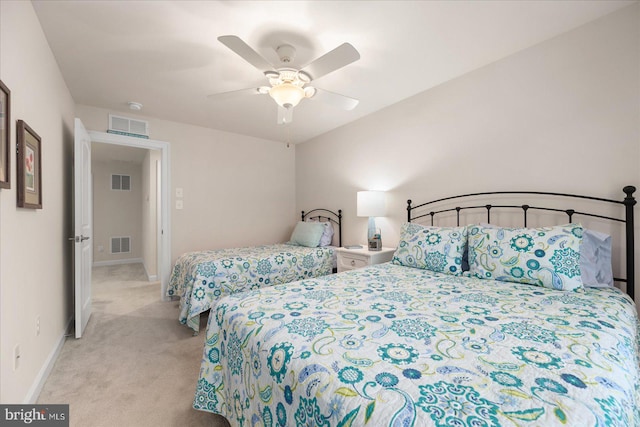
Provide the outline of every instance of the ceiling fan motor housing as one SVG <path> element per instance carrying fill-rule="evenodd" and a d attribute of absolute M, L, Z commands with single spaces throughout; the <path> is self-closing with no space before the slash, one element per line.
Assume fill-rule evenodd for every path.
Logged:
<path fill-rule="evenodd" d="M 292 63 L 295 58 L 296 49 L 292 46 L 287 44 L 283 44 L 276 48 L 276 52 L 278 55 L 281 62 L 287 64 Z"/>

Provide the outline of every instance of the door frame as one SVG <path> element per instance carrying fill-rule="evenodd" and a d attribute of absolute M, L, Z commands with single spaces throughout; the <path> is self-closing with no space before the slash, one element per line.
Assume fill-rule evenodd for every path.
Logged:
<path fill-rule="evenodd" d="M 161 207 L 160 213 L 161 219 L 159 226 L 158 247 L 158 272 L 161 285 L 161 291 L 160 298 L 167 301 L 166 292 L 170 278 L 171 268 L 171 215 L 170 156 L 170 144 L 167 142 L 149 139 L 145 139 L 116 134 L 94 131 L 88 131 L 91 141 L 95 142 L 147 149 L 153 149 L 160 150 L 161 154 L 161 174 L 160 178 L 161 188 L 159 191 L 161 195 L 160 203 Z"/>

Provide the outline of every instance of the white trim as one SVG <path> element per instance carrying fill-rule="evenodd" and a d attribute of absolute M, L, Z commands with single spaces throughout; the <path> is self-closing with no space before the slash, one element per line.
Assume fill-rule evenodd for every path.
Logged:
<path fill-rule="evenodd" d="M 171 185 L 170 172 L 171 168 L 170 159 L 170 144 L 166 142 L 149 139 L 145 139 L 94 131 L 89 131 L 92 142 L 97 142 L 149 149 L 157 149 L 161 151 L 161 180 L 162 188 L 161 209 L 162 237 L 158 245 L 160 249 L 159 254 L 160 263 L 158 265 L 158 270 L 161 282 L 160 297 L 163 301 L 169 298 L 165 296 L 169 281 L 171 270 L 171 211 L 170 207 L 171 195 Z"/>
<path fill-rule="evenodd" d="M 162 205 L 164 196 L 162 190 L 162 172 L 163 166 L 161 160 L 156 160 L 156 216 L 156 275 L 153 276 L 155 281 L 159 281 L 160 267 L 162 264 L 162 255 L 161 251 L 157 250 L 158 242 L 162 242 L 163 236 L 163 222 L 162 218 L 163 214 L 163 210 Z M 165 299 L 163 292 L 162 298 Z"/>
<path fill-rule="evenodd" d="M 158 281 L 158 276 L 156 275 L 149 275 L 146 265 L 143 260 L 143 266 L 146 277 L 147 275 L 147 280 L 150 282 Z"/>
<path fill-rule="evenodd" d="M 102 261 L 94 261 L 92 265 L 93 267 L 106 266 L 118 265 L 125 264 L 130 264 L 143 263 L 143 262 L 142 258 L 133 258 L 131 259 L 112 260 Z M 146 273 L 146 268 L 145 271 Z"/>
<path fill-rule="evenodd" d="M 44 385 L 50 374 L 54 366 L 65 343 L 66 337 L 70 335 L 72 321 L 74 320 L 72 316 L 68 321 L 66 327 L 43 365 L 34 380 L 25 397 L 24 404 L 35 404 L 37 401 Z"/>

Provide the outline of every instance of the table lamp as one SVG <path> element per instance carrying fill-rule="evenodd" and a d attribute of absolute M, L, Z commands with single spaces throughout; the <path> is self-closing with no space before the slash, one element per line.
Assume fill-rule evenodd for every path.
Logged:
<path fill-rule="evenodd" d="M 385 192 L 381 191 L 359 191 L 357 194 L 357 216 L 362 217 L 368 217 L 368 246 L 369 250 L 381 250 L 382 247 L 380 231 L 376 229 L 375 221 L 375 217 L 386 216 L 386 201 Z"/>

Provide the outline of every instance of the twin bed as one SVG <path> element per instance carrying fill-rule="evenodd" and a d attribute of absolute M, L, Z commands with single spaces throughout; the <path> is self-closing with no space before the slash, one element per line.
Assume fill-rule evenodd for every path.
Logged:
<path fill-rule="evenodd" d="M 326 227 L 326 232 L 322 233 L 314 247 L 291 244 L 275 244 L 250 247 L 193 252 L 183 254 L 175 263 L 166 295 L 180 298 L 179 311 L 179 321 L 198 333 L 200 325 L 200 314 L 209 310 L 223 296 L 253 289 L 331 274 L 336 266 L 334 240 L 340 247 L 342 236 L 342 214 L 340 209 L 337 213 L 326 209 L 315 209 L 308 212 L 302 211 L 301 216 L 302 221 L 319 223 Z M 334 224 L 337 231 L 334 237 Z"/>
<path fill-rule="evenodd" d="M 409 222 L 403 226 L 394 261 L 357 270 L 229 295 L 218 302 L 210 315 L 194 408 L 224 415 L 232 425 L 405 426 L 640 426 L 640 391 L 638 335 L 638 319 L 634 302 L 633 187 L 625 187 L 626 199 L 619 201 L 543 192 L 544 197 L 567 196 L 624 208 L 622 217 L 553 208 L 548 209 L 527 205 L 472 205 L 419 214 L 415 213 L 443 200 L 407 208 Z M 585 229 L 574 222 L 574 215 L 625 224 L 626 278 L 615 280 L 626 283 L 628 295 L 606 283 L 582 283 Z M 469 209 L 487 209 L 487 224 L 498 207 L 523 209 L 526 227 L 527 215 L 536 210 L 559 211 L 569 216 L 569 224 L 540 228 L 499 228 L 486 224 L 460 226 L 460 212 Z M 416 218 L 456 212 L 457 225 L 449 227 L 424 226 L 413 222 Z"/>

